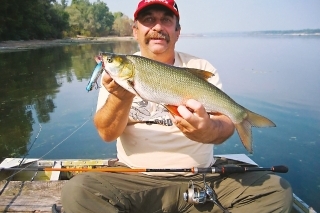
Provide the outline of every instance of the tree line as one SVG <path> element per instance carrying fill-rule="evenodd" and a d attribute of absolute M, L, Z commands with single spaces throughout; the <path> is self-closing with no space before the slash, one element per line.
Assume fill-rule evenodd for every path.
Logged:
<path fill-rule="evenodd" d="M 0 41 L 9 40 L 21 40 L 44 39 L 60 39 L 60 38 L 81 36 L 94 37 L 108 36 L 112 35 L 117 36 L 128 36 L 132 35 L 132 25 L 133 21 L 122 13 L 118 12 L 112 13 L 106 4 L 100 0 L 92 3 L 88 0 L 72 0 L 70 5 L 68 4 L 68 0 L 62 0 L 58 2 L 54 0 L 1 0 L 0 15 Z"/>

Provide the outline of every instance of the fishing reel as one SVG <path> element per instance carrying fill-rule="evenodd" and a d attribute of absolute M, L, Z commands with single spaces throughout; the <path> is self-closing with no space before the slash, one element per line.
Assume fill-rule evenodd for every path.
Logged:
<path fill-rule="evenodd" d="M 183 194 L 183 197 L 186 202 L 193 204 L 203 204 L 207 202 L 212 202 L 218 206 L 224 213 L 229 213 L 229 211 L 222 206 L 220 202 L 219 202 L 216 194 L 214 190 L 206 183 L 205 178 L 205 174 L 203 174 L 203 181 L 204 187 L 202 188 L 199 186 L 196 187 L 193 183 L 193 181 L 191 180 L 189 181 L 188 188 Z"/>
<path fill-rule="evenodd" d="M 202 204 L 206 202 L 207 202 L 207 194 L 205 189 L 203 189 L 199 188 L 194 185 L 192 180 L 190 180 L 187 191 L 183 193 L 184 200 L 189 203 L 196 204 Z"/>

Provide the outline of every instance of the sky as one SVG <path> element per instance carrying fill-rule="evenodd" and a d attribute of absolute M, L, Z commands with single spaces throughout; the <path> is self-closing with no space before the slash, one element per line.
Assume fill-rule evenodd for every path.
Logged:
<path fill-rule="evenodd" d="M 312 29 L 320 29 L 320 0 L 176 0 L 180 12 L 182 33 L 197 33 L 220 32 L 258 31 L 265 30 L 289 30 Z M 111 12 L 121 12 L 133 19 L 133 14 L 139 1 L 137 0 L 102 0 L 109 8 Z M 90 0 L 92 3 L 96 0 Z"/>

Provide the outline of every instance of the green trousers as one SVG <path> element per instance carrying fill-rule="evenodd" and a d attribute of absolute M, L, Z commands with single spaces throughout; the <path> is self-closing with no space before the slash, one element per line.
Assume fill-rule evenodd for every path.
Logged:
<path fill-rule="evenodd" d="M 189 181 L 192 180 L 194 184 L 203 187 L 202 175 L 198 174 L 190 177 L 179 176 L 173 177 L 158 177 L 135 173 L 115 173 L 87 172 L 75 176 L 63 186 L 61 199 L 64 211 L 67 213 L 156 213 L 176 213 L 223 212 L 218 206 L 211 202 L 207 202 L 203 204 L 191 204 L 184 201 L 183 194 L 188 188 Z M 292 204 L 292 190 L 288 182 L 282 178 L 269 172 L 249 172 L 245 173 L 239 173 L 222 176 L 218 174 L 206 174 L 206 181 L 216 192 L 219 201 L 230 213 L 251 213 L 290 212 Z"/>

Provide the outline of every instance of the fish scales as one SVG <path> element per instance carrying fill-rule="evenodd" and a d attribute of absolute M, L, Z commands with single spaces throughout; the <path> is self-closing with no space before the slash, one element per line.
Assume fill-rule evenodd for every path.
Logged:
<path fill-rule="evenodd" d="M 194 99 L 202 103 L 204 107 L 209 114 L 223 114 L 229 117 L 234 124 L 242 143 L 247 150 L 251 153 L 253 152 L 252 145 L 252 126 L 257 127 L 274 127 L 275 125 L 272 121 L 265 117 L 255 113 L 247 109 L 236 102 L 221 90 L 207 81 L 212 74 L 206 71 L 189 68 L 180 68 L 155 61 L 141 56 L 133 55 L 119 55 L 105 52 L 100 54 L 103 61 L 103 69 L 120 85 L 129 91 L 139 96 L 143 99 L 166 106 L 172 115 L 178 112 L 170 107 L 175 106 L 184 105 L 188 99 Z"/>
<path fill-rule="evenodd" d="M 244 115 L 240 113 L 244 113 L 243 107 L 234 101 L 219 89 L 210 83 L 189 72 L 188 69 L 173 67 L 175 66 L 167 66 L 161 63 L 150 63 L 150 61 L 138 56 L 132 55 L 134 56 L 127 56 L 128 59 L 133 62 L 135 68 L 134 87 L 138 94 L 143 98 L 150 101 L 163 104 L 176 105 L 184 105 L 188 99 L 194 99 L 202 103 L 208 112 L 219 112 L 229 116 L 233 122 L 237 123 L 242 121 Z M 236 111 L 236 113 L 228 113 L 231 111 Z"/>

